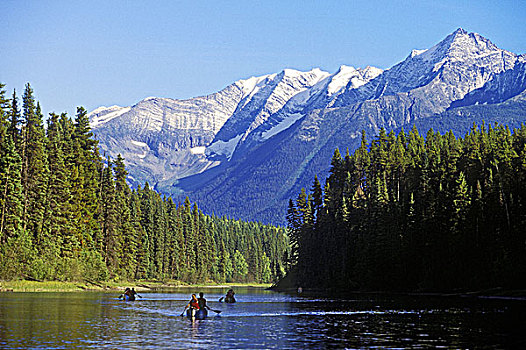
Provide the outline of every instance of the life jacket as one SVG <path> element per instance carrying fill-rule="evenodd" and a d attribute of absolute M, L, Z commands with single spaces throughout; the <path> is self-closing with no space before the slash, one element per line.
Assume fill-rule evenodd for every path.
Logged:
<path fill-rule="evenodd" d="M 192 299 L 189 304 L 190 304 L 190 308 L 191 307 L 198 310 L 200 309 L 199 304 L 197 300 Z"/>

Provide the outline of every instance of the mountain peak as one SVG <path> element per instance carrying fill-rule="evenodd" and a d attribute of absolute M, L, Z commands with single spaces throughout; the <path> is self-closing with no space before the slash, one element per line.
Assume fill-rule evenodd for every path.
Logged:
<path fill-rule="evenodd" d="M 426 50 L 413 50 L 407 59 L 413 59 L 415 58 L 434 63 L 443 62 L 446 60 L 458 61 L 456 60 L 465 60 L 469 57 L 473 58 L 478 57 L 492 53 L 501 52 L 505 52 L 495 45 L 488 39 L 476 33 L 469 33 L 461 28 L 459 28 L 432 47 Z"/>
<path fill-rule="evenodd" d="M 366 66 L 365 70 L 364 68 L 363 70 L 363 74 L 365 78 L 369 79 L 373 79 L 375 78 L 383 72 L 383 69 L 377 67 L 371 66 Z"/>
<path fill-rule="evenodd" d="M 467 34 L 467 31 L 460 27 L 458 28 L 451 34 L 456 35 L 462 35 Z"/>
<path fill-rule="evenodd" d="M 341 65 L 336 73 L 337 74 L 348 72 L 351 72 L 357 70 L 354 67 L 345 65 Z"/>
<path fill-rule="evenodd" d="M 294 78 L 310 75 L 316 75 L 327 76 L 331 74 L 322 70 L 318 68 L 314 68 L 309 71 L 301 71 L 294 69 L 288 68 L 286 68 L 281 71 L 280 76 Z"/>

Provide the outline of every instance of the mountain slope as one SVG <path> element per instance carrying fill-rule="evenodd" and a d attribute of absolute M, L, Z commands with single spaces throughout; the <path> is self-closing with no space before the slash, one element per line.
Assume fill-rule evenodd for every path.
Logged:
<path fill-rule="evenodd" d="M 147 98 L 130 107 L 101 107 L 90 113 L 90 123 L 99 140 L 101 149 L 113 157 L 120 153 L 126 159 L 132 184 L 141 184 L 147 181 L 155 185 L 157 189 L 170 186 L 176 179 L 201 172 L 230 158 L 238 140 L 229 140 L 229 136 L 246 133 L 248 129 L 256 127 L 288 101 L 295 94 L 313 85 L 330 74 L 317 69 L 309 72 L 286 70 L 278 74 L 267 75 L 238 81 L 216 93 L 187 100 L 177 100 L 165 98 Z M 210 146 L 205 156 L 205 149 Z"/>

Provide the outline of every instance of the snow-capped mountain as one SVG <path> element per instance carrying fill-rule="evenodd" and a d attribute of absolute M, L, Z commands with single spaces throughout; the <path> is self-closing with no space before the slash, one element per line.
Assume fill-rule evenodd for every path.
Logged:
<path fill-rule="evenodd" d="M 279 73 L 240 80 L 214 94 L 187 100 L 148 98 L 131 107 L 98 108 L 90 114 L 91 124 L 103 150 L 115 157 L 119 152 L 126 159 L 132 183 L 140 184 L 147 180 L 160 191 L 170 195 L 188 195 L 206 211 L 248 219 L 257 219 L 269 222 L 283 222 L 287 199 L 296 195 L 301 187 L 309 187 L 315 174 L 323 179 L 329 167 L 330 158 L 335 148 L 352 150 L 358 143 L 361 130 L 366 130 L 369 136 L 376 134 L 380 128 L 397 129 L 419 121 L 420 125 L 447 112 L 450 128 L 456 128 L 449 110 L 470 105 L 500 103 L 522 93 L 526 87 L 525 58 L 499 48 L 482 36 L 459 29 L 428 50 L 413 50 L 405 60 L 384 71 L 375 67 L 358 68 L 342 66 L 333 74 L 316 69 L 306 72 L 286 69 Z"/>
<path fill-rule="evenodd" d="M 413 50 L 405 60 L 386 71 L 361 89 L 343 92 L 333 106 L 338 107 L 348 106 L 361 101 L 369 101 L 366 105 L 368 115 L 375 108 L 374 118 L 380 121 L 377 126 L 399 126 L 418 118 L 441 112 L 449 107 L 452 101 L 460 100 L 469 92 L 482 87 L 496 75 L 513 68 L 518 59 L 517 55 L 498 48 L 487 39 L 475 33 L 468 33 L 462 29 L 459 29 L 431 48 L 426 50 Z M 392 113 L 385 113 L 388 108 L 396 108 Z M 385 119 L 387 125 L 380 120 Z"/>
<path fill-rule="evenodd" d="M 127 161 L 131 182 L 139 184 L 148 181 L 156 185 L 173 182 L 178 178 L 201 172 L 230 158 L 238 142 L 260 125 L 266 122 L 269 116 L 280 110 L 289 99 L 298 93 L 308 89 L 330 74 L 317 69 L 307 72 L 286 69 L 280 73 L 240 80 L 214 94 L 185 100 L 149 97 L 130 107 L 100 107 L 89 114 L 91 125 L 99 140 L 101 149 L 113 157 L 120 153 Z"/>

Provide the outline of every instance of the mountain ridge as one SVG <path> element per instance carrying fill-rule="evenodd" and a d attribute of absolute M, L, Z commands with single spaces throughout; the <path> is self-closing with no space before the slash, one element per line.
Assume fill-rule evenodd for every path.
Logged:
<path fill-rule="evenodd" d="M 358 144 L 362 128 L 370 138 L 383 128 L 396 130 L 421 120 L 438 116 L 455 108 L 463 108 L 478 103 L 500 103 L 520 94 L 526 87 L 524 57 L 499 48 L 486 38 L 459 28 L 428 50 L 414 50 L 401 62 L 386 70 L 370 67 L 361 69 L 343 65 L 333 74 L 316 69 L 306 72 L 285 69 L 277 73 L 237 81 L 215 94 L 188 100 L 153 99 L 141 101 L 134 106 L 94 110 L 90 115 L 94 131 L 101 141 L 101 149 L 107 149 L 114 157 L 118 151 L 127 159 L 132 183 L 150 182 L 159 191 L 176 197 L 188 195 L 206 211 L 282 224 L 288 198 L 298 193 L 300 187 L 308 187 L 316 173 L 322 179 L 327 172 L 331 155 L 335 148 L 353 148 Z M 137 127 L 133 124 L 140 120 L 139 115 L 145 119 Z M 120 139 L 124 146 L 116 146 Z M 177 122 L 170 120 L 175 114 Z"/>

